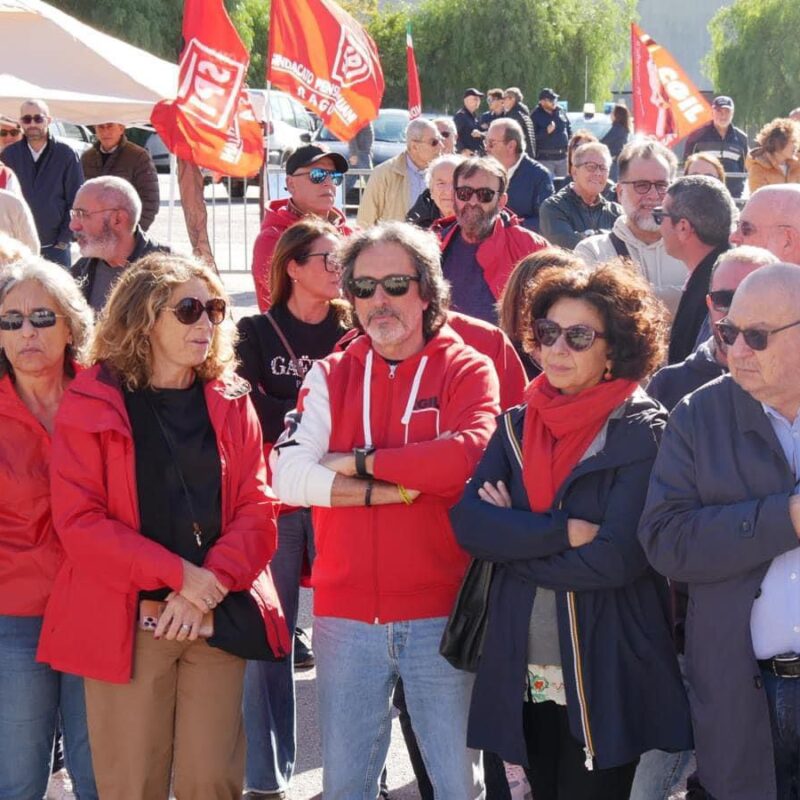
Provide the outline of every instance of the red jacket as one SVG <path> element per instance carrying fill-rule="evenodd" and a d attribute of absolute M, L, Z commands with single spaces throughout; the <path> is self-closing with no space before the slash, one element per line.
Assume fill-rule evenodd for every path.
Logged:
<path fill-rule="evenodd" d="M 545 238 L 521 226 L 516 216 L 503 213 L 496 220 L 492 233 L 478 247 L 476 257 L 490 290 L 495 298 L 499 299 L 514 267 L 523 257 L 550 246 Z M 456 218 L 452 216 L 438 221 L 430 228 L 440 237 L 442 254 L 447 249 L 458 226 Z"/>
<path fill-rule="evenodd" d="M 37 658 L 56 669 L 114 683 L 127 683 L 131 677 L 139 591 L 166 587 L 180 591 L 183 575 L 182 558 L 139 533 L 139 514 L 132 432 L 121 390 L 105 368 L 96 366 L 78 376 L 66 392 L 58 413 L 52 446 L 51 473 L 53 519 L 67 558 L 57 577 L 47 606 Z M 230 394 L 220 381 L 211 381 L 205 385 L 205 396 L 220 455 L 222 488 L 222 533 L 203 562 L 229 590 L 247 590 L 276 551 L 276 504 L 266 485 L 260 426 L 247 396 Z M 277 652 L 286 652 L 289 636 L 278 609 L 273 609 L 265 622 L 270 643 Z"/>
<path fill-rule="evenodd" d="M 270 202 L 262 223 L 261 229 L 255 241 L 253 254 L 252 271 L 255 286 L 257 303 L 262 314 L 271 306 L 270 288 L 270 275 L 272 256 L 278 241 L 283 233 L 292 225 L 305 216 L 287 198 Z M 346 223 L 345 215 L 336 208 L 332 208 L 329 217 L 330 222 L 345 235 L 352 233 L 352 229 Z"/>
<path fill-rule="evenodd" d="M 39 616 L 43 614 L 57 572 L 64 559 L 64 553 L 53 527 L 50 503 L 49 467 L 51 446 L 50 435 L 20 399 L 9 376 L 5 375 L 0 382 L 0 498 L 0 615 Z"/>
<path fill-rule="evenodd" d="M 447 325 L 419 353 L 400 362 L 394 369 L 372 350 L 369 336 L 359 337 L 345 349 L 313 364 L 301 391 L 298 411 L 302 416 L 278 442 L 274 486 L 282 501 L 313 506 L 316 553 L 312 574 L 315 614 L 379 623 L 449 615 L 469 558 L 455 541 L 447 511 L 458 500 L 493 431 L 498 407 L 498 381 L 488 359 L 466 345 Z M 423 492 L 411 505 L 395 504 L 377 506 L 329 507 L 333 474 L 317 462 L 327 452 L 348 452 L 367 443 L 366 427 L 377 450 L 374 463 L 374 478 Z M 372 372 L 366 397 L 364 391 L 366 370 Z"/>

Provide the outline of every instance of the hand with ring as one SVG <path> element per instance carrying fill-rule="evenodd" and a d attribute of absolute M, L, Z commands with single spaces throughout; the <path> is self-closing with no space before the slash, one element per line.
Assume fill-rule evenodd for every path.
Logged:
<path fill-rule="evenodd" d="M 204 598 L 204 602 L 209 610 L 210 610 L 216 607 L 217 603 L 213 600 L 210 598 Z"/>
<path fill-rule="evenodd" d="M 203 616 L 203 612 L 180 594 L 173 592 L 167 598 L 166 606 L 160 617 L 159 621 L 153 635 L 157 639 L 162 638 L 181 642 L 187 640 L 193 641 L 197 639 Z"/>

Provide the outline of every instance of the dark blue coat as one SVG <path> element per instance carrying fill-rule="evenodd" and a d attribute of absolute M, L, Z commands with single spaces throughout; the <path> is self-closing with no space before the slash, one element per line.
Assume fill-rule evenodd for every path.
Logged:
<path fill-rule="evenodd" d="M 45 152 L 40 156 L 38 168 L 32 157 L 26 139 L 22 140 L 5 148 L 0 156 L 3 162 L 13 169 L 19 179 L 24 197 L 31 209 L 41 244 L 43 248 L 58 243 L 68 243 L 72 241 L 72 234 L 69 228 L 70 217 L 69 213 L 78 190 L 83 182 L 84 178 L 79 156 L 68 145 L 56 140 L 50 134 Z"/>
<path fill-rule="evenodd" d="M 568 141 L 572 134 L 569 120 L 564 110 L 557 106 L 552 113 L 545 110 L 540 104 L 530 113 L 534 129 L 536 144 L 536 158 L 546 160 L 556 160 L 566 157 Z M 548 133 L 547 129 L 551 122 L 555 122 L 555 127 L 552 133 Z"/>
<path fill-rule="evenodd" d="M 549 170 L 527 155 L 523 155 L 522 159 L 515 171 L 507 190 L 508 196 L 507 206 L 521 219 L 523 227 L 539 232 L 539 208 L 542 202 L 554 193 L 553 181 Z"/>
<path fill-rule="evenodd" d="M 461 501 L 450 512 L 458 542 L 470 553 L 498 564 L 491 589 L 487 630 L 473 693 L 468 732 L 468 746 L 498 753 L 506 762 L 527 764 L 522 722 L 529 622 L 537 586 L 555 590 L 560 645 L 571 734 L 582 744 L 593 766 L 604 769 L 631 762 L 650 749 L 685 750 L 692 746 L 689 712 L 670 633 L 666 581 L 650 569 L 636 535 L 651 468 L 666 419 L 663 408 L 638 390 L 623 408 L 621 417 L 609 420 L 605 447 L 576 466 L 559 490 L 549 513 L 531 513 L 523 483 L 519 452 L 526 407 L 514 408 L 500 416 L 498 428 Z M 588 546 L 569 548 L 566 522 L 571 516 L 600 524 L 598 535 Z M 477 489 L 485 480 L 506 482 L 514 508 L 502 509 L 479 500 Z"/>

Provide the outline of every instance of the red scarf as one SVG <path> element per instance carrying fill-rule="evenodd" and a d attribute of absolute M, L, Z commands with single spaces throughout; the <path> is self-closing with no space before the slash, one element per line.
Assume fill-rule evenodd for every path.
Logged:
<path fill-rule="evenodd" d="M 550 509 L 558 490 L 602 428 L 611 412 L 625 401 L 633 392 L 638 384 L 634 381 L 618 379 L 605 381 L 573 395 L 561 394 L 543 374 L 527 386 L 524 399 L 527 405 L 523 431 L 523 479 L 532 512 L 544 512 Z"/>

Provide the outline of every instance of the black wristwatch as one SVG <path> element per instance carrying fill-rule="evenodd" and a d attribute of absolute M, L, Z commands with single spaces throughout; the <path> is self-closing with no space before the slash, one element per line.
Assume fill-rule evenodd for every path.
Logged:
<path fill-rule="evenodd" d="M 373 445 L 369 447 L 355 447 L 353 451 L 355 458 L 355 467 L 357 476 L 363 478 L 368 478 L 372 475 L 367 471 L 366 464 L 366 457 L 377 450 Z"/>

